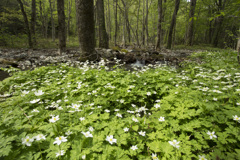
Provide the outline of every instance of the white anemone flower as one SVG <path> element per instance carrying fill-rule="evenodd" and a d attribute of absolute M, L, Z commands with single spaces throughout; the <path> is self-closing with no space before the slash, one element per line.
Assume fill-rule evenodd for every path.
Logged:
<path fill-rule="evenodd" d="M 34 104 L 40 101 L 40 99 L 37 99 L 30 101 L 30 103 Z"/>
<path fill-rule="evenodd" d="M 127 127 L 123 129 L 125 131 L 123 132 L 128 132 L 129 131 L 129 127 L 128 129 Z"/>
<path fill-rule="evenodd" d="M 22 144 L 24 145 L 31 146 L 31 145 L 34 140 L 34 138 L 30 138 L 29 136 L 26 136 L 26 138 L 22 138 Z"/>
<path fill-rule="evenodd" d="M 134 146 L 134 145 L 129 149 L 136 150 L 138 149 L 137 145 Z"/>
<path fill-rule="evenodd" d="M 46 136 L 42 134 L 40 134 L 35 137 L 36 141 L 39 141 L 43 139 L 44 140 L 46 140 Z"/>
<path fill-rule="evenodd" d="M 60 151 L 56 153 L 56 157 L 62 156 L 66 153 L 65 152 L 64 150 L 60 150 Z"/>
<path fill-rule="evenodd" d="M 169 144 L 172 145 L 172 146 L 177 148 L 178 150 L 180 146 L 177 144 L 181 143 L 179 142 L 178 141 L 174 139 L 173 141 L 169 141 Z"/>
<path fill-rule="evenodd" d="M 139 135 L 145 136 L 146 131 L 145 133 L 145 131 L 141 131 L 137 133 L 141 134 Z"/>
<path fill-rule="evenodd" d="M 60 137 L 56 137 L 54 142 L 52 143 L 55 144 L 59 145 L 63 142 L 67 142 L 67 137 L 61 136 Z"/>
<path fill-rule="evenodd" d="M 37 113 L 40 112 L 36 109 L 34 109 L 30 112 L 34 112 Z"/>
<path fill-rule="evenodd" d="M 157 158 L 157 154 L 155 153 L 156 154 L 152 153 L 152 159 L 155 160 L 160 160 Z"/>
<path fill-rule="evenodd" d="M 81 117 L 79 118 L 81 121 L 85 120 L 85 117 Z"/>
<path fill-rule="evenodd" d="M 84 155 L 83 154 L 82 159 L 86 159 L 86 155 Z"/>
<path fill-rule="evenodd" d="M 138 119 L 133 117 L 132 119 L 134 122 L 138 122 Z"/>
<path fill-rule="evenodd" d="M 165 117 L 160 117 L 158 120 L 161 122 L 165 121 Z"/>
<path fill-rule="evenodd" d="M 119 113 L 117 113 L 116 116 L 122 118 L 122 115 Z"/>
<path fill-rule="evenodd" d="M 239 118 L 236 114 L 234 117 L 233 115 L 233 120 L 238 121 L 240 122 L 240 116 Z"/>
<path fill-rule="evenodd" d="M 199 156 L 199 160 L 207 160 L 204 155 L 199 155 L 198 158 Z"/>
<path fill-rule="evenodd" d="M 160 104 L 155 104 L 154 107 L 156 108 L 160 108 L 161 107 Z"/>
<path fill-rule="evenodd" d="M 95 129 L 91 126 L 87 129 L 89 129 L 89 131 L 93 132 L 94 130 Z"/>
<path fill-rule="evenodd" d="M 81 132 L 84 136 L 88 138 L 89 137 L 93 137 L 93 135 L 88 131 L 86 132 Z"/>
<path fill-rule="evenodd" d="M 39 90 L 33 93 L 37 96 L 40 96 L 44 94 L 45 93 L 41 90 Z"/>
<path fill-rule="evenodd" d="M 49 123 L 54 123 L 59 120 L 59 115 L 55 116 L 56 117 L 52 116 L 52 117 L 49 121 L 51 122 Z"/>
<path fill-rule="evenodd" d="M 208 131 L 207 133 L 210 137 L 210 139 L 215 138 L 217 138 L 217 136 L 213 134 L 215 134 L 214 130 L 213 132 Z"/>
<path fill-rule="evenodd" d="M 106 141 L 108 141 L 110 144 L 117 143 L 117 139 L 115 139 L 114 140 L 113 135 L 109 135 L 111 136 L 107 136 Z"/>

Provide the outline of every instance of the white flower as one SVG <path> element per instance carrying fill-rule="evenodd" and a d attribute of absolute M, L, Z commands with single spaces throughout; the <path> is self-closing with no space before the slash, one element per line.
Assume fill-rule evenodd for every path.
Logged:
<path fill-rule="evenodd" d="M 171 146 L 172 144 L 172 146 L 177 148 L 178 150 L 180 146 L 177 144 L 181 143 L 179 142 L 178 141 L 174 139 L 173 141 L 168 141 Z"/>
<path fill-rule="evenodd" d="M 120 110 L 118 109 L 113 110 L 116 112 L 117 112 Z"/>
<path fill-rule="evenodd" d="M 117 143 L 117 139 L 115 139 L 114 140 L 113 135 L 109 135 L 111 136 L 107 136 L 106 141 L 108 141 L 110 144 Z"/>
<path fill-rule="evenodd" d="M 40 96 L 44 94 L 45 93 L 41 91 L 43 90 L 39 90 L 39 91 L 33 93 L 37 96 Z"/>
<path fill-rule="evenodd" d="M 215 134 L 214 130 L 213 132 L 208 131 L 207 133 L 210 137 L 210 139 L 215 138 L 217 138 L 217 136 L 213 134 Z"/>
<path fill-rule="evenodd" d="M 86 159 L 86 155 L 84 155 L 83 154 L 82 159 Z"/>
<path fill-rule="evenodd" d="M 154 153 L 156 154 L 152 153 L 152 159 L 154 160 L 158 160 L 157 155 L 158 154 Z"/>
<path fill-rule="evenodd" d="M 59 115 L 55 116 L 56 117 L 52 116 L 52 117 L 49 121 L 52 123 L 54 123 L 59 120 Z"/>
<path fill-rule="evenodd" d="M 34 110 L 30 112 L 36 112 L 36 113 L 40 112 L 36 109 L 32 109 Z"/>
<path fill-rule="evenodd" d="M 81 106 L 77 104 L 72 104 L 72 108 L 76 110 L 77 109 Z"/>
<path fill-rule="evenodd" d="M 134 122 L 138 122 L 138 119 L 133 117 L 132 119 Z"/>
<path fill-rule="evenodd" d="M 137 133 L 141 134 L 139 135 L 145 136 L 146 131 L 145 133 L 145 131 L 141 131 Z"/>
<path fill-rule="evenodd" d="M 90 132 L 94 131 L 94 129 L 91 125 L 88 129 L 90 130 L 88 131 L 92 131 Z"/>
<path fill-rule="evenodd" d="M 151 92 L 147 92 L 147 95 L 150 96 L 151 94 Z"/>
<path fill-rule="evenodd" d="M 105 112 L 109 113 L 110 111 L 111 110 L 107 110 L 106 108 Z"/>
<path fill-rule="evenodd" d="M 63 142 L 67 142 L 67 138 L 66 140 L 67 137 L 61 136 L 60 137 L 56 137 L 54 142 L 52 143 L 55 144 L 59 145 Z"/>
<path fill-rule="evenodd" d="M 199 155 L 198 158 L 199 156 L 199 160 L 207 160 L 204 155 Z"/>
<path fill-rule="evenodd" d="M 79 118 L 81 121 L 85 120 L 85 117 L 81 117 Z"/>
<path fill-rule="evenodd" d="M 45 135 L 41 134 L 40 134 L 35 137 L 36 141 L 40 141 L 41 139 L 46 140 L 46 139 Z"/>
<path fill-rule="evenodd" d="M 124 127 L 124 132 L 128 132 L 129 130 L 130 129 L 126 127 L 125 129 Z"/>
<path fill-rule="evenodd" d="M 165 117 L 160 117 L 158 120 L 161 122 L 165 121 Z"/>
<path fill-rule="evenodd" d="M 32 138 L 29 138 L 29 136 L 26 136 L 26 138 L 22 138 L 22 144 L 29 146 L 31 146 L 31 144 L 34 140 L 34 138 L 30 139 Z"/>
<path fill-rule="evenodd" d="M 122 99 L 121 98 L 120 103 L 124 103 L 124 100 Z"/>
<path fill-rule="evenodd" d="M 24 96 L 30 92 L 25 90 L 23 91 L 22 92 L 23 95 L 21 96 Z"/>
<path fill-rule="evenodd" d="M 135 146 L 133 146 L 129 149 L 135 150 L 139 149 L 138 148 L 136 144 Z"/>
<path fill-rule="evenodd" d="M 68 131 L 64 134 L 68 136 L 72 134 L 72 132 L 70 131 Z"/>
<path fill-rule="evenodd" d="M 119 113 L 117 113 L 116 116 L 122 118 L 122 115 Z"/>
<path fill-rule="evenodd" d="M 40 99 L 37 99 L 30 101 L 30 103 L 34 104 L 40 101 Z"/>
<path fill-rule="evenodd" d="M 161 107 L 160 104 L 155 104 L 154 107 L 156 108 L 160 108 Z"/>
<path fill-rule="evenodd" d="M 84 136 L 88 138 L 89 137 L 93 137 L 93 135 L 88 131 L 86 132 L 81 132 Z"/>
<path fill-rule="evenodd" d="M 236 103 L 236 105 L 240 105 L 240 103 Z"/>
<path fill-rule="evenodd" d="M 213 98 L 214 102 L 215 101 L 219 100 L 217 98 Z"/>
<path fill-rule="evenodd" d="M 66 153 L 65 152 L 64 150 L 60 150 L 60 151 L 56 153 L 56 157 L 61 156 L 62 156 Z"/>
<path fill-rule="evenodd" d="M 234 117 L 233 115 L 233 120 L 238 121 L 240 121 L 240 116 L 239 118 L 236 114 Z"/>

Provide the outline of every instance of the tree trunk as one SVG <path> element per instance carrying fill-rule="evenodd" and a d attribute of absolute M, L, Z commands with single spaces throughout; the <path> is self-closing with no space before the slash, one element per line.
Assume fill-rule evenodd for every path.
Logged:
<path fill-rule="evenodd" d="M 162 29 L 162 25 L 161 27 L 162 23 L 162 0 L 158 0 L 158 25 L 157 32 L 158 30 L 157 37 L 156 50 L 161 48 L 160 45 L 161 45 L 161 41 Z"/>
<path fill-rule="evenodd" d="M 187 34 L 186 45 L 191 46 L 193 45 L 193 37 L 194 21 L 194 16 L 196 4 L 196 0 L 191 0 L 190 6 L 189 19 L 190 22 L 189 22 Z"/>
<path fill-rule="evenodd" d="M 51 20 L 52 34 L 52 40 L 55 41 L 55 26 L 53 14 L 54 10 L 54 8 L 52 4 L 53 3 L 55 2 L 52 2 L 52 0 L 49 0 L 50 10 L 51 16 Z M 56 0 L 53 0 L 54 1 Z"/>
<path fill-rule="evenodd" d="M 215 31 L 213 37 L 213 42 L 212 42 L 214 46 L 215 47 L 219 46 L 218 45 L 219 36 L 222 30 L 222 25 L 224 20 L 224 16 L 222 15 L 218 17 L 215 20 L 215 24 L 214 29 Z M 218 13 L 219 13 L 223 12 L 225 8 L 226 0 L 224 0 L 222 3 L 222 0 L 219 0 L 217 4 L 218 8 Z"/>
<path fill-rule="evenodd" d="M 115 47 L 117 44 L 117 39 L 118 25 L 117 18 L 118 18 L 117 16 L 117 12 L 118 0 L 115 0 L 115 30 L 114 43 Z"/>
<path fill-rule="evenodd" d="M 148 32 L 148 0 L 146 0 L 146 16 L 145 20 L 146 32 L 146 45 L 148 46 L 149 33 Z"/>
<path fill-rule="evenodd" d="M 28 20 L 26 12 L 25 12 L 23 4 L 21 0 L 17 0 L 20 6 L 22 14 L 24 19 L 26 30 L 27 30 L 28 42 L 30 48 L 33 48 L 32 38 L 30 29 Z"/>
<path fill-rule="evenodd" d="M 32 0 L 32 6 L 31 21 L 31 30 L 33 42 L 34 47 L 36 44 L 35 30 L 36 22 L 36 0 Z"/>
<path fill-rule="evenodd" d="M 140 5 L 141 6 L 140 0 L 139 0 L 139 4 L 137 14 L 137 22 L 136 26 L 137 24 L 136 33 L 137 44 L 138 48 L 140 45 L 138 33 L 139 26 L 138 28 L 139 18 Z"/>
<path fill-rule="evenodd" d="M 145 0 L 143 0 L 143 10 L 142 13 L 143 11 L 142 15 L 143 17 L 142 22 L 142 45 L 145 46 Z"/>
<path fill-rule="evenodd" d="M 70 25 L 71 15 L 72 1 L 73 0 L 68 0 L 68 14 L 67 27 L 67 37 L 69 38 L 67 38 L 69 41 L 70 33 Z"/>
<path fill-rule="evenodd" d="M 64 0 L 57 0 L 57 4 L 58 20 L 58 31 L 59 45 L 59 49 L 60 55 L 64 50 L 65 52 L 66 46 L 66 35 L 65 20 L 64 5 Z"/>
<path fill-rule="evenodd" d="M 81 60 L 96 60 L 95 47 L 95 38 L 94 19 L 94 6 L 93 0 L 76 0 L 76 7 L 77 17 L 78 37 L 79 39 L 81 56 Z"/>
<path fill-rule="evenodd" d="M 180 0 L 175 0 L 175 8 L 173 14 L 172 19 L 169 30 L 168 39 L 167 45 L 167 49 L 171 49 L 172 43 L 172 38 L 174 27 L 176 23 L 176 19 L 178 10 L 179 10 Z"/>
<path fill-rule="evenodd" d="M 97 0 L 97 13 L 99 28 L 98 26 L 99 32 L 99 48 L 109 48 L 108 36 L 106 30 L 105 24 L 104 9 L 104 1 L 102 0 Z"/>
<path fill-rule="evenodd" d="M 44 21 L 42 9 L 42 1 L 40 0 L 39 2 L 40 14 L 41 22 L 41 26 L 42 36 L 45 37 L 45 28 L 44 30 L 45 26 L 44 28 L 45 24 L 44 26 Z"/>
<path fill-rule="evenodd" d="M 108 19 L 109 31 L 108 29 L 109 34 L 108 35 L 110 41 L 112 39 L 111 34 L 111 15 L 110 4 L 109 0 L 108 1 Z"/>

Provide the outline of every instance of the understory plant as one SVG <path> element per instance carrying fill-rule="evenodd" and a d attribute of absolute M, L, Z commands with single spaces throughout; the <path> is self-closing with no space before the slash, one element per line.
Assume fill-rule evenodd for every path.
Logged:
<path fill-rule="evenodd" d="M 37 68 L 32 71 L 14 71 L 13 76 L 6 79 L 0 83 L 0 93 L 2 93 L 0 105 L 0 155 L 4 160 L 21 159 L 60 159 L 64 160 L 89 159 L 109 160 L 114 159 L 122 160 L 135 159 L 187 160 L 198 159 L 202 160 L 219 158 L 220 159 L 234 160 L 240 158 L 240 140 L 239 136 L 240 128 L 240 71 L 235 57 L 237 53 L 230 51 L 222 52 L 207 52 L 195 53 L 183 64 L 184 68 L 177 69 L 173 67 L 164 66 L 159 64 L 146 66 L 140 69 L 136 68 L 132 71 L 122 70 L 122 64 L 117 60 L 118 65 L 109 70 L 104 60 L 96 64 L 89 62 L 81 63 L 76 67 L 70 67 L 70 64 L 60 64 L 56 66 L 48 66 Z"/>

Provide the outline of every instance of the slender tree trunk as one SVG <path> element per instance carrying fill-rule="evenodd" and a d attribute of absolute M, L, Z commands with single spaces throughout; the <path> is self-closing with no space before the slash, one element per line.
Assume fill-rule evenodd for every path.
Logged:
<path fill-rule="evenodd" d="M 118 24 L 117 17 L 118 19 L 117 15 L 117 12 L 118 0 L 115 0 L 115 30 L 114 43 L 115 47 L 117 44 L 117 36 L 118 28 Z"/>
<path fill-rule="evenodd" d="M 110 41 L 112 39 L 111 34 L 111 13 L 110 4 L 109 0 L 108 1 L 108 20 L 109 28 L 109 32 L 108 30 L 109 34 L 108 35 Z"/>
<path fill-rule="evenodd" d="M 36 19 L 36 0 L 32 0 L 32 6 L 31 21 L 31 30 L 33 42 L 33 46 L 37 45 L 36 44 L 36 37 L 35 33 Z"/>
<path fill-rule="evenodd" d="M 148 30 L 148 0 L 146 0 L 146 16 L 145 20 L 146 32 L 146 45 L 148 46 L 149 35 Z"/>
<path fill-rule="evenodd" d="M 68 0 L 68 14 L 67 27 L 67 37 L 69 38 L 67 38 L 69 41 L 70 33 L 70 27 L 71 15 L 72 1 L 73 0 Z"/>
<path fill-rule="evenodd" d="M 41 24 L 41 28 L 42 36 L 45 37 L 45 32 L 44 25 L 45 27 L 44 22 L 43 14 L 42 7 L 42 1 L 40 0 L 39 2 L 40 14 Z"/>
<path fill-rule="evenodd" d="M 56 0 L 53 0 L 53 1 L 52 3 L 52 0 L 50 0 L 49 1 L 50 6 L 51 20 L 52 34 L 52 40 L 55 41 L 55 25 L 53 13 L 54 12 L 54 8 L 56 8 L 51 4 L 56 2 L 54 2 Z"/>
<path fill-rule="evenodd" d="M 33 48 L 32 38 L 30 29 L 28 20 L 26 12 L 25 12 L 23 4 L 21 0 L 17 0 L 20 6 L 22 14 L 24 19 L 25 25 L 27 31 L 28 39 L 28 43 L 30 48 Z"/>
<path fill-rule="evenodd" d="M 145 46 L 145 0 L 143 0 L 143 10 L 142 13 L 143 11 L 142 15 L 143 17 L 142 22 L 142 45 Z"/>
<path fill-rule="evenodd" d="M 64 50 L 65 52 L 66 46 L 66 33 L 65 20 L 64 5 L 64 0 L 57 0 L 57 4 L 58 20 L 58 31 L 59 45 L 59 49 L 60 55 Z"/>
<path fill-rule="evenodd" d="M 167 49 L 171 49 L 172 45 L 172 38 L 174 27 L 176 24 L 176 20 L 178 9 L 179 11 L 180 0 L 175 0 L 175 8 L 173 14 L 172 19 L 169 30 L 168 39 L 167 45 Z"/>
<path fill-rule="evenodd" d="M 190 21 L 188 27 L 187 36 L 186 45 L 191 46 L 193 45 L 193 34 L 194 30 L 193 32 L 194 26 L 194 16 L 196 4 L 196 0 L 191 0 L 190 6 L 189 19 Z"/>
<path fill-rule="evenodd" d="M 140 0 L 138 1 L 139 3 L 137 14 L 137 23 L 136 26 L 137 24 L 136 30 L 136 34 L 137 44 L 138 48 L 140 45 L 138 31 L 139 27 L 138 23 L 139 25 L 139 13 L 141 5 Z"/>
<path fill-rule="evenodd" d="M 102 0 L 97 0 L 97 13 L 99 28 L 98 27 L 99 31 L 99 48 L 109 48 L 108 36 L 106 30 L 105 24 L 104 9 L 104 1 Z"/>
<path fill-rule="evenodd" d="M 162 25 L 161 27 L 162 23 L 162 0 L 158 0 L 158 27 L 157 32 L 158 30 L 157 35 L 157 37 L 156 50 L 161 48 L 161 41 L 162 29 Z"/>
<path fill-rule="evenodd" d="M 78 35 L 79 39 L 81 56 L 81 60 L 96 60 L 95 45 L 95 38 L 94 19 L 94 4 L 93 0 L 76 0 L 76 5 L 77 19 Z"/>

